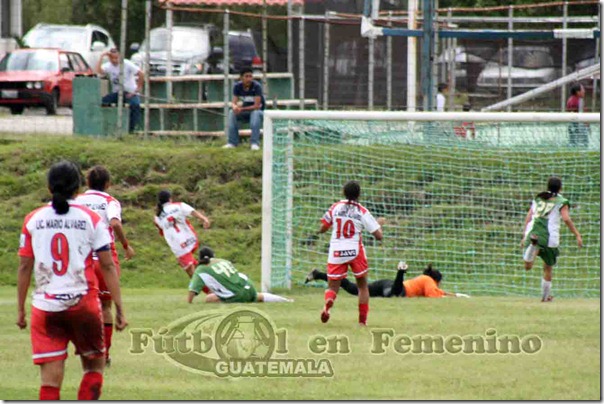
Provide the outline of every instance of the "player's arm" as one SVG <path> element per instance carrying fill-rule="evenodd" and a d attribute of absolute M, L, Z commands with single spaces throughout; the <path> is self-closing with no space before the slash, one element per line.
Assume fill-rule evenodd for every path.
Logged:
<path fill-rule="evenodd" d="M 196 298 L 194 297 L 198 295 L 195 292 L 191 291 L 188 292 L 188 297 L 187 299 L 188 303 L 192 303 L 194 298 Z"/>
<path fill-rule="evenodd" d="M 96 251 L 99 261 L 105 282 L 114 302 L 116 310 L 116 318 L 115 325 L 117 330 L 120 331 L 124 329 L 128 324 L 125 315 L 122 303 L 120 286 L 117 274 L 109 246 L 108 245 Z"/>
<path fill-rule="evenodd" d="M 374 237 L 376 240 L 381 241 L 383 238 L 383 234 L 381 228 L 379 228 L 379 229 L 371 233 Z"/>
<path fill-rule="evenodd" d="M 188 295 L 187 299 L 188 303 L 192 303 L 193 299 L 202 291 L 207 294 L 209 293 L 209 288 L 205 284 L 202 278 L 196 272 L 192 277 L 189 284 L 189 288 Z"/>
<path fill-rule="evenodd" d="M 25 304 L 34 264 L 34 258 L 32 257 L 21 256 L 18 271 L 17 282 L 18 304 L 18 313 L 16 325 L 23 330 L 27 325 L 26 319 Z"/>
<path fill-rule="evenodd" d="M 576 228 L 569 214 L 569 209 L 568 205 L 564 205 L 561 209 L 560 214 L 561 212 L 561 217 L 564 222 L 572 233 L 575 235 L 579 249 L 580 248 L 584 245 L 583 244 L 581 235 L 579 232 Z"/>
<path fill-rule="evenodd" d="M 211 224 L 208 218 L 207 217 L 196 210 L 193 210 L 191 214 L 204 223 L 203 224 L 204 229 L 208 229 L 209 228 Z"/>
<path fill-rule="evenodd" d="M 255 96 L 254 99 L 254 104 L 250 106 L 246 107 L 241 107 L 240 110 L 243 111 L 248 111 L 259 110 L 261 107 L 261 96 Z"/>
<path fill-rule="evenodd" d="M 134 257 L 135 253 L 134 249 L 130 246 L 126 237 L 124 233 L 122 224 L 120 219 L 115 218 L 110 219 L 110 225 L 113 230 L 116 237 L 121 244 L 124 250 L 127 261 L 133 257 Z"/>

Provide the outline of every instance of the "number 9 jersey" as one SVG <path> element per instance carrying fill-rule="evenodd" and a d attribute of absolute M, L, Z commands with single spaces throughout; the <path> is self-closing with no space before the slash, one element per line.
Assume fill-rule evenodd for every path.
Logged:
<path fill-rule="evenodd" d="M 341 264 L 349 262 L 353 260 L 357 257 L 362 246 L 362 239 L 361 234 L 364 229 L 371 233 L 380 229 L 380 226 L 368 210 L 359 203 L 354 201 L 343 200 L 333 204 L 325 214 L 321 220 L 325 226 L 333 226 L 330 244 L 328 262 L 330 264 Z"/>
<path fill-rule="evenodd" d="M 32 302 L 33 306 L 41 310 L 54 312 L 65 310 L 78 302 L 82 295 L 86 295 L 90 289 L 96 289 L 96 279 L 94 272 L 92 253 L 96 251 L 108 250 L 112 240 L 107 227 L 99 215 L 84 206 L 69 202 L 70 209 L 66 214 L 58 215 L 50 205 L 45 206 L 31 212 L 24 220 L 20 241 L 19 256 L 34 258 L 34 273 L 36 285 Z"/>

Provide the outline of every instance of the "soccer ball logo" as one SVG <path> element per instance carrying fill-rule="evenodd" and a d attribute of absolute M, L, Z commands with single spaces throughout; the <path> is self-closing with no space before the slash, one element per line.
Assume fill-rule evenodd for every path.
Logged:
<path fill-rule="evenodd" d="M 223 360 L 245 360 L 249 361 L 258 360 L 266 360 L 270 359 L 275 347 L 275 335 L 274 330 L 269 320 L 257 312 L 249 310 L 240 310 L 229 315 L 221 321 L 216 331 L 215 338 L 215 347 L 219 357 Z"/>

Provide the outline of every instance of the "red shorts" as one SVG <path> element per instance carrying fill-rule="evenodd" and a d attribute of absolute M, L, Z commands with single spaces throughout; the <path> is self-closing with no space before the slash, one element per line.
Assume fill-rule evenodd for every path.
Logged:
<path fill-rule="evenodd" d="M 68 342 L 70 341 L 75 345 L 77 354 L 90 358 L 99 358 L 104 356 L 103 326 L 101 306 L 96 291 L 91 290 L 74 306 L 64 311 L 56 312 L 49 312 L 38 309 L 32 306 L 31 321 L 31 335 L 33 358 L 34 364 L 39 364 L 66 359 Z"/>
<path fill-rule="evenodd" d="M 192 264 L 197 267 L 198 262 L 194 256 L 195 249 L 193 251 L 186 254 L 182 256 L 178 257 L 178 262 L 180 266 L 184 269 L 185 269 Z"/>
<path fill-rule="evenodd" d="M 94 271 L 98 281 L 99 297 L 101 301 L 111 301 L 111 295 L 106 285 L 101 268 L 100 262 L 96 259 L 94 262 Z M 118 277 L 120 275 L 121 271 L 120 265 L 116 249 L 112 249 L 112 256 Z"/>
<path fill-rule="evenodd" d="M 358 278 L 362 277 L 366 275 L 368 271 L 368 265 L 365 253 L 363 246 L 361 246 L 359 250 L 359 254 L 351 261 L 341 264 L 335 264 L 327 263 L 327 278 L 337 280 L 346 278 L 349 266 L 355 277 Z"/>

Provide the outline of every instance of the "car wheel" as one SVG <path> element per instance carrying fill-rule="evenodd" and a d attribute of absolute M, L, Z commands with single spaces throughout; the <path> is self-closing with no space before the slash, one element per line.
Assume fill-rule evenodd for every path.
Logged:
<path fill-rule="evenodd" d="M 47 115 L 55 115 L 57 111 L 59 100 L 59 90 L 55 88 L 52 91 L 50 99 L 47 103 L 46 106 Z"/>
<path fill-rule="evenodd" d="M 24 111 L 24 106 L 20 105 L 18 106 L 12 106 L 10 107 L 10 111 L 12 115 L 21 115 Z"/>

